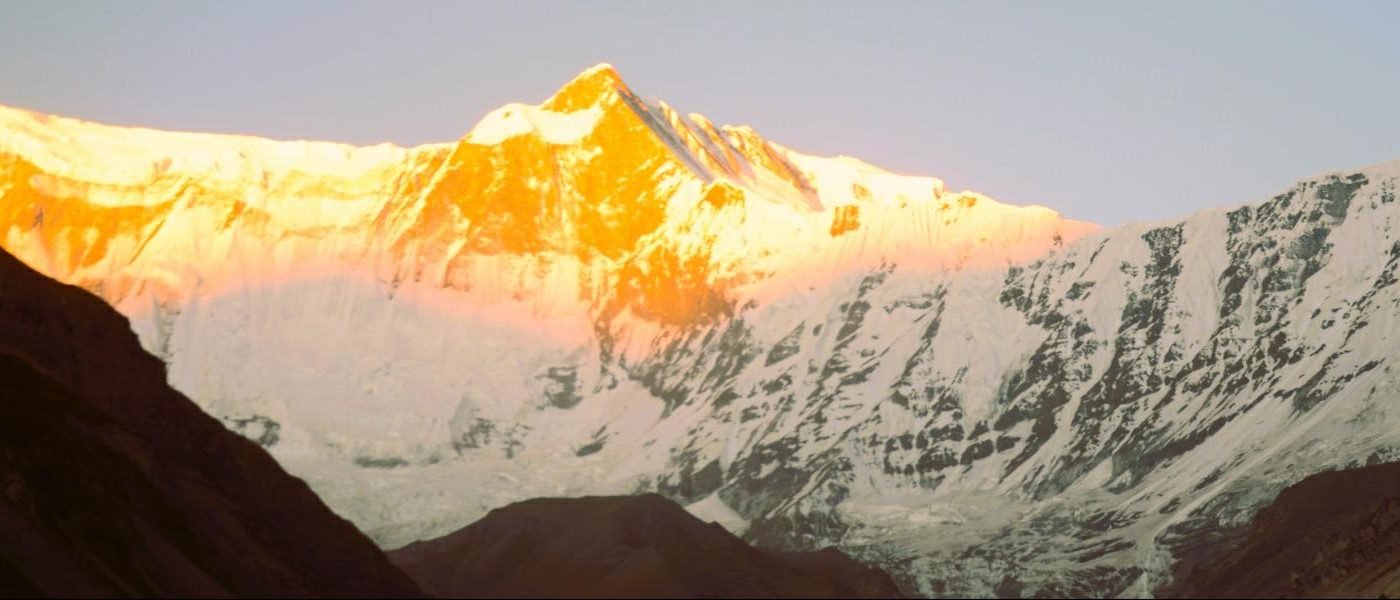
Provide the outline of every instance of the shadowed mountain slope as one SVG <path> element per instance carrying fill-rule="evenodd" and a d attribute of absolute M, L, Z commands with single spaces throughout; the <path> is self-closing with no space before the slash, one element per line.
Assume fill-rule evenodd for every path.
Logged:
<path fill-rule="evenodd" d="M 817 552 L 781 553 L 753 548 L 718 525 L 703 523 L 675 503 L 655 494 L 636 496 L 528 500 L 497 509 L 479 521 L 439 539 L 416 543 L 390 553 L 391 559 L 419 582 L 428 592 L 441 597 L 737 597 L 770 598 L 899 597 L 892 579 L 880 570 L 862 566 L 833 548 Z"/>
<path fill-rule="evenodd" d="M 333 514 L 303 482 L 287 474 L 257 445 L 231 432 L 166 384 L 162 362 L 142 351 L 126 320 L 94 295 L 47 279 L 0 251 L 0 596 L 294 596 L 298 597 L 419 596 L 417 588 L 355 526 Z"/>
<path fill-rule="evenodd" d="M 1177 584 L 1160 591 L 1167 595 L 1189 597 L 1251 598 L 1257 597 L 1400 597 L 1400 462 L 1315 474 L 1284 490 L 1273 503 L 1258 513 L 1252 522 L 1243 543 L 1205 563 L 1178 565 Z"/>

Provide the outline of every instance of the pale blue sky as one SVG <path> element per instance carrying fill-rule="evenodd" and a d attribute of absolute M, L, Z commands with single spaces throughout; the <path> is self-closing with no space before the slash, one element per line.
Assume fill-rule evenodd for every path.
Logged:
<path fill-rule="evenodd" d="M 385 141 L 407 144 L 456 139 L 490 109 L 512 101 L 540 101 L 582 69 L 602 61 L 613 63 L 635 91 L 728 124 L 749 124 L 773 140 L 812 154 L 850 154 L 898 172 L 933 175 L 1011 203 L 1048 205 L 1074 217 L 1109 224 L 1182 216 L 1201 207 L 1260 200 L 1301 177 L 1400 157 L 1400 2 L 965 2 L 869 3 L 781 2 L 312 2 L 0 2 L 0 103 L 116 124 L 366 143 Z"/>

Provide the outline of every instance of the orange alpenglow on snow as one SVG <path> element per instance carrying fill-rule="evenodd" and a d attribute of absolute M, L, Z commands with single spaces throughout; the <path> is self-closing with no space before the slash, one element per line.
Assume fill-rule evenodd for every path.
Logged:
<path fill-rule="evenodd" d="M 428 309 L 478 314 L 572 338 L 587 336 L 597 323 L 636 322 L 670 327 L 704 322 L 730 314 L 740 302 L 769 299 L 898 257 L 902 269 L 996 268 L 1041 256 L 1057 243 L 1071 241 L 1097 229 L 1044 208 L 1008 206 L 969 192 L 949 193 L 939 179 L 896 175 L 849 157 L 813 158 L 768 141 L 748 127 L 718 127 L 700 115 L 683 116 L 663 102 L 638 98 L 608 64 L 588 69 L 540 105 L 512 104 L 491 112 L 458 142 L 403 148 L 385 144 L 372 147 L 114 127 L 0 107 L 0 246 L 52 277 L 94 291 L 129 315 L 139 315 L 172 301 L 324 278 L 349 279 L 421 301 Z"/>

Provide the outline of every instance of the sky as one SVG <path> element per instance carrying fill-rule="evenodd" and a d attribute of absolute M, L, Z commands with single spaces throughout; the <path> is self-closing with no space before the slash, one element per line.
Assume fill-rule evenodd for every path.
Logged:
<path fill-rule="evenodd" d="M 490 110 L 510 102 L 539 102 L 593 63 L 611 62 L 635 92 L 727 124 L 752 126 L 770 140 L 813 155 L 851 155 L 896 172 L 941 177 L 954 189 L 971 189 L 1012 204 L 1044 204 L 1069 216 L 1110 225 L 1182 217 L 1198 209 L 1263 200 L 1304 177 L 1400 158 L 1400 2 L 828 2 L 677 2 L 323 2 L 318 0 L 229 2 L 0 1 L 0 104 L 112 124 L 372 144 L 386 141 L 404 145 L 456 140 Z"/>

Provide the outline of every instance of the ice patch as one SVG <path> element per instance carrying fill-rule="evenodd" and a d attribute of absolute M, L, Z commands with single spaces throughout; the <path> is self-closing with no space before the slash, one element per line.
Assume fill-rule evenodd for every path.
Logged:
<path fill-rule="evenodd" d="M 716 492 L 704 498 L 685 507 L 692 515 L 704 521 L 717 523 L 736 536 L 741 536 L 748 530 L 749 522 L 725 503 Z"/>
<path fill-rule="evenodd" d="M 488 114 L 467 136 L 466 142 L 481 145 L 494 145 L 513 137 L 530 134 L 536 134 L 549 143 L 562 145 L 574 143 L 591 133 L 602 115 L 602 110 L 594 108 L 565 113 L 551 111 L 519 103 L 513 103 L 500 108 Z"/>

